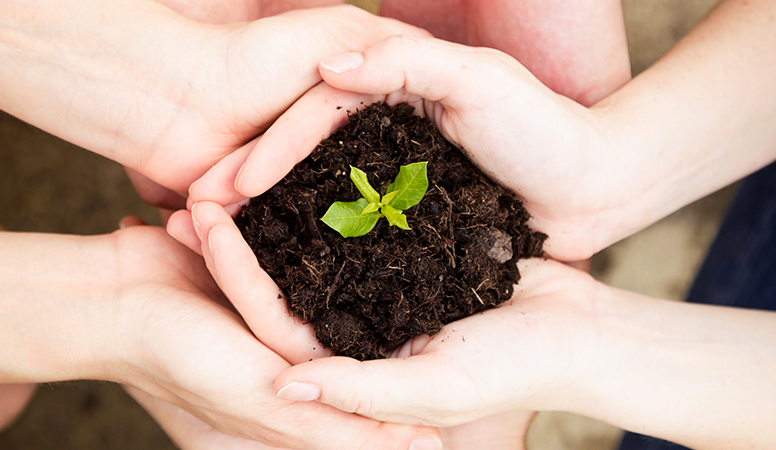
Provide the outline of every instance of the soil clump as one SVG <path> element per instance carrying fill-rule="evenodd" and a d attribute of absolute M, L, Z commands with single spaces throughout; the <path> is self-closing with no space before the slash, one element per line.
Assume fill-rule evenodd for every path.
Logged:
<path fill-rule="evenodd" d="M 462 151 L 446 141 L 429 120 L 413 115 L 413 107 L 404 103 L 393 107 L 379 102 L 350 115 L 349 123 L 324 141 L 271 190 L 253 199 L 239 214 L 235 221 L 262 266 L 286 294 L 290 311 L 305 321 L 314 323 L 318 340 L 337 354 L 362 360 L 381 358 L 408 339 L 421 334 L 435 335 L 443 325 L 495 306 L 511 298 L 520 276 L 516 263 L 518 259 L 543 256 L 542 246 L 547 236 L 527 227 L 529 216 L 518 198 L 490 180 L 466 158 Z M 391 227 L 384 218 L 365 236 L 345 239 L 320 220 L 334 201 L 355 201 L 361 196 L 349 178 L 351 164 L 367 173 L 370 183 L 383 195 L 402 165 L 428 160 L 429 188 L 421 203 L 405 211 L 411 231 Z"/>

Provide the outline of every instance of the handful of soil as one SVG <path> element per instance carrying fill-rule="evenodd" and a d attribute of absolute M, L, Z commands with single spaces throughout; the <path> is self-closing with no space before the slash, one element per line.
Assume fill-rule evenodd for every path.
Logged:
<path fill-rule="evenodd" d="M 314 323 L 318 340 L 336 354 L 362 360 L 379 358 L 416 335 L 437 333 L 444 325 L 509 300 L 520 277 L 516 264 L 517 259 L 542 256 L 546 235 L 532 230 L 525 224 L 529 218 L 521 202 L 506 190 L 489 180 L 459 149 L 447 142 L 429 120 L 412 115 L 414 108 L 404 103 L 394 107 L 376 103 L 350 116 L 350 122 L 323 142 L 282 181 L 242 209 L 235 221 L 262 266 L 286 294 L 290 311 L 305 321 Z M 365 236 L 346 239 L 319 220 L 335 201 L 356 201 L 361 195 L 349 178 L 351 164 L 367 173 L 370 183 L 383 195 L 402 165 L 428 160 L 429 189 L 419 204 L 405 211 L 411 230 L 402 230 L 382 220 Z"/>

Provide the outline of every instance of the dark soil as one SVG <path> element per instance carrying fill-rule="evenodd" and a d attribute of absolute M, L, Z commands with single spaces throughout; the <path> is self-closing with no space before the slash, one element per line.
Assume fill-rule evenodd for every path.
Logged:
<path fill-rule="evenodd" d="M 529 216 L 518 199 L 483 175 L 457 148 L 446 141 L 430 121 L 412 115 L 413 108 L 406 104 L 391 107 L 377 103 L 351 115 L 349 123 L 320 144 L 316 150 L 270 191 L 253 199 L 235 220 L 262 266 L 287 294 L 290 310 L 305 321 L 314 323 L 318 340 L 337 354 L 363 360 L 379 358 L 413 336 L 437 333 L 443 325 L 495 306 L 509 299 L 520 276 L 516 264 L 517 259 L 540 256 L 546 235 L 527 228 Z M 381 219 L 375 229 L 363 237 L 344 239 L 320 220 L 333 201 L 355 201 L 361 196 L 348 176 L 350 164 L 368 173 L 370 183 L 382 194 L 398 173 L 400 166 L 428 160 L 429 189 L 421 203 L 405 211 L 411 230 L 402 230 Z"/>

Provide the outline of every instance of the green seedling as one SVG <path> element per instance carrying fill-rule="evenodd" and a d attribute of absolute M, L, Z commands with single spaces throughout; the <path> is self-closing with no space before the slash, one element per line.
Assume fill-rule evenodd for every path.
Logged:
<path fill-rule="evenodd" d="M 363 197 L 353 202 L 336 202 L 331 205 L 321 220 L 329 226 L 337 231 L 345 238 L 363 236 L 374 228 L 381 217 L 385 217 L 390 224 L 406 230 L 410 229 L 406 216 L 402 212 L 419 203 L 428 189 L 427 162 L 419 162 L 400 167 L 399 173 L 394 181 L 386 188 L 386 194 L 382 196 L 369 184 L 366 173 L 355 167 L 351 166 L 350 178 Z"/>

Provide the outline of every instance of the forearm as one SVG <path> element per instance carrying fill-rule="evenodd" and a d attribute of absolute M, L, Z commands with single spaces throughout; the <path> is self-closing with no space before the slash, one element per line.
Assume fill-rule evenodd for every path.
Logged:
<path fill-rule="evenodd" d="M 490 46 L 499 39 L 506 39 L 515 50 L 513 56 L 542 82 L 554 91 L 587 106 L 592 105 L 622 86 L 631 78 L 630 65 L 621 4 L 619 0 L 548 1 L 544 0 L 511 1 L 503 0 L 495 3 L 500 7 L 514 9 L 510 14 L 509 33 L 507 37 L 494 35 L 495 28 L 484 26 L 470 32 L 476 33 L 480 45 Z M 488 1 L 484 7 L 494 7 Z"/>
<path fill-rule="evenodd" d="M 610 243 L 641 229 L 689 203 L 747 175 L 776 159 L 776 90 L 773 83 L 776 77 L 776 29 L 774 22 L 776 3 L 766 0 L 733 0 L 723 2 L 695 29 L 660 61 L 592 110 L 606 125 L 615 150 L 604 156 L 607 183 L 611 190 L 610 217 L 602 220 L 615 222 L 616 234 Z"/>
<path fill-rule="evenodd" d="M 185 55 L 174 54 L 177 41 L 194 40 L 193 25 L 163 6 L 148 0 L 77 1 L 49 0 L 20 0 L 0 3 L 0 59 L 4 60 L 0 68 L 0 108 L 52 134 L 127 165 L 137 167 L 155 144 L 154 139 L 161 136 L 182 105 L 180 94 L 185 81 L 183 74 L 193 70 Z M 146 108 L 147 104 L 166 105 L 166 108 Z"/>
<path fill-rule="evenodd" d="M 106 300 L 106 286 L 110 286 L 113 275 L 106 268 L 110 267 L 110 248 L 105 246 L 102 238 L 2 232 L 0 236 L 0 350 L 0 384 L 11 383 L 44 382 L 86 378 L 105 378 L 105 355 L 111 354 L 115 343 L 107 339 L 105 331 L 115 328 L 105 320 L 118 316 L 109 310 L 115 306 Z"/>
<path fill-rule="evenodd" d="M 696 449 L 772 448 L 776 440 L 776 380 L 776 313 L 656 300 L 623 291 L 604 287 L 598 291 L 597 305 L 602 345 L 597 355 L 595 374 L 584 394 L 576 397 L 579 403 L 568 410 L 600 419 L 629 430 L 670 440 Z"/>
<path fill-rule="evenodd" d="M 495 48 L 512 56 L 527 68 L 543 83 L 556 92 L 587 106 L 591 105 L 626 83 L 631 77 L 621 2 L 617 0 L 548 1 L 544 0 L 428 0 L 421 2 L 413 0 L 382 0 L 380 13 L 427 29 L 439 38 L 468 45 Z"/>

